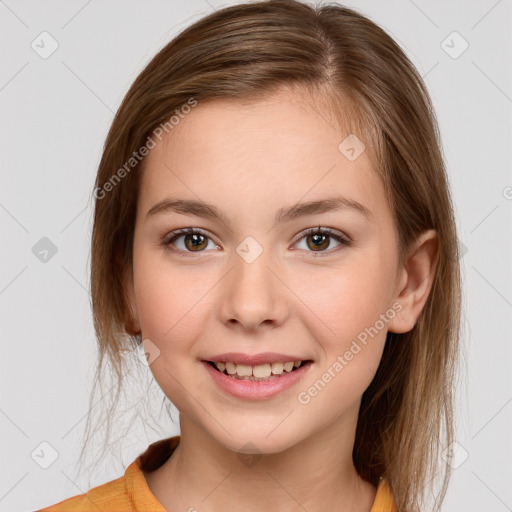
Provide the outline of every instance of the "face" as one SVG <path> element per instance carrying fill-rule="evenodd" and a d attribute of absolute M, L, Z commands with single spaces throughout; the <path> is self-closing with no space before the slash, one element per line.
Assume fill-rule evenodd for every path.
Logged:
<path fill-rule="evenodd" d="M 263 453 L 277 453 L 329 427 L 355 418 L 362 395 L 375 375 L 396 308 L 398 251 L 393 221 L 383 187 L 365 150 L 354 160 L 350 150 L 340 151 L 339 144 L 348 134 L 335 129 L 308 96 L 283 91 L 265 100 L 243 105 L 227 101 L 199 104 L 147 155 L 139 193 L 134 240 L 133 279 L 130 283 L 132 311 L 150 355 L 150 368 L 161 389 L 186 418 L 227 448 L 237 450 L 250 441 Z M 217 372 L 206 362 L 227 351 L 251 355 L 272 352 L 311 362 L 290 386 L 271 396 L 237 397 L 220 387 L 210 371 Z M 167 208 L 158 203 L 177 199 L 206 202 L 221 213 L 221 218 Z M 326 207 L 295 209 L 295 215 L 282 215 L 293 206 L 341 197 L 347 201 Z M 191 234 L 176 231 L 193 227 Z"/>

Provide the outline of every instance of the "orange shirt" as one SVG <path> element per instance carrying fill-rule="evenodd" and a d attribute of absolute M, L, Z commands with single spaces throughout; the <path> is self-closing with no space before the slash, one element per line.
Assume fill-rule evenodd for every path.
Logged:
<path fill-rule="evenodd" d="M 39 512 L 167 512 L 150 491 L 141 468 L 144 459 L 144 467 L 152 466 L 154 470 L 164 463 L 179 443 L 180 435 L 155 442 L 148 446 L 147 450 L 128 466 L 123 476 L 93 488 L 84 494 L 74 496 L 50 506 L 39 510 Z M 381 479 L 377 488 L 376 496 L 370 512 L 396 512 L 396 505 L 390 489 L 385 480 Z"/>

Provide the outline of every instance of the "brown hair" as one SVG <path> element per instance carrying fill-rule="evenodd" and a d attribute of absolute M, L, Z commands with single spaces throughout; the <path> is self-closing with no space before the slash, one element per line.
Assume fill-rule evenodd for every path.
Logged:
<path fill-rule="evenodd" d="M 131 269 L 133 236 L 140 174 L 145 160 L 129 164 L 134 168 L 128 172 L 125 165 L 161 124 L 192 99 L 200 103 L 217 99 L 244 101 L 263 99 L 284 86 L 313 92 L 344 131 L 356 133 L 370 150 L 392 207 L 398 238 L 401 263 L 409 246 L 423 230 L 436 229 L 439 239 L 438 259 L 430 295 L 414 328 L 406 334 L 389 333 L 378 371 L 362 398 L 353 453 L 354 465 L 361 476 L 377 487 L 380 476 L 389 482 L 400 512 L 419 509 L 427 483 L 431 485 L 436 474 L 443 474 L 439 503 L 444 499 L 450 474 L 449 463 L 437 468 L 440 453 L 454 440 L 453 395 L 459 349 L 461 294 L 459 256 L 455 221 L 434 110 L 421 76 L 395 41 L 372 21 L 352 10 L 333 3 L 316 7 L 294 0 L 276 0 L 240 4 L 219 10 L 195 22 L 159 51 L 135 80 L 118 110 L 106 140 L 95 184 L 95 206 L 91 260 L 91 288 L 94 325 L 100 349 L 95 381 L 102 380 L 104 360 L 109 360 L 119 384 L 124 375 L 122 352 L 139 344 L 140 338 L 130 328 L 130 314 L 123 284 L 123 271 Z M 116 183 L 111 178 L 124 166 L 125 171 Z"/>

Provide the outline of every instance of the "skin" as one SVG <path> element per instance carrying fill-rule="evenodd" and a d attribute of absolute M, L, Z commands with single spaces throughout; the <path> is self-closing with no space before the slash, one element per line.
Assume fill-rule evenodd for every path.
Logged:
<path fill-rule="evenodd" d="M 145 474 L 150 490 L 167 510 L 236 511 L 370 511 L 377 489 L 358 476 L 351 459 L 360 402 L 378 367 L 388 332 L 408 332 L 416 323 L 430 291 L 437 250 L 436 231 L 424 232 L 411 249 L 405 264 L 399 267 L 394 221 L 383 188 L 366 151 L 351 162 L 337 148 L 347 134 L 335 129 L 309 95 L 284 89 L 263 100 L 242 105 L 222 100 L 197 105 L 147 156 L 139 192 L 132 268 L 125 272 L 133 328 L 160 350 L 150 367 L 156 381 L 180 412 L 181 442 L 171 458 L 156 471 Z M 228 350 L 253 354 L 267 351 L 294 354 L 314 361 L 306 377 L 271 400 L 244 400 L 227 395 L 216 386 L 200 361 Z M 298 402 L 297 394 L 306 390 L 344 354 L 358 335 L 396 304 L 402 308 L 307 405 Z M 363 204 L 372 212 L 370 219 L 351 209 L 304 216 L 283 224 L 274 224 L 274 213 L 281 207 L 333 196 L 335 192 Z M 231 224 L 231 231 L 222 221 L 172 212 L 146 217 L 153 204 L 170 197 L 208 201 L 222 210 Z M 185 258 L 164 248 L 171 231 L 188 227 L 200 228 L 208 234 L 199 253 L 183 235 L 173 243 L 176 250 L 188 253 Z M 303 231 L 321 225 L 352 240 L 348 247 L 329 236 L 319 250 Z M 235 250 L 248 235 L 261 245 L 263 253 L 249 264 Z M 244 464 L 239 454 L 249 441 L 260 458 L 253 464 Z"/>

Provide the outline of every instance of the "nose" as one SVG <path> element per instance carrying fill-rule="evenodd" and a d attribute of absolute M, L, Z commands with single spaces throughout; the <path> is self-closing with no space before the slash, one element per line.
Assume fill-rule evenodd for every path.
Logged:
<path fill-rule="evenodd" d="M 289 313 L 287 300 L 286 287 L 278 277 L 279 273 L 269 257 L 263 252 L 256 260 L 249 262 L 237 254 L 234 255 L 234 267 L 226 276 L 222 285 L 220 314 L 222 322 L 226 325 L 233 327 L 237 326 L 247 330 L 255 330 L 261 326 L 276 327 L 283 324 Z"/>

